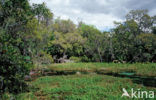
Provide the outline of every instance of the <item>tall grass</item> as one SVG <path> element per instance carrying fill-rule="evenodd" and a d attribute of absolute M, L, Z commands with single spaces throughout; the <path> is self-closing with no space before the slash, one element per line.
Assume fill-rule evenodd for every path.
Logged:
<path fill-rule="evenodd" d="M 48 68 L 52 69 L 50 70 L 59 71 L 64 71 L 68 70 L 77 71 L 93 71 L 91 72 L 103 70 L 105 71 L 116 72 L 131 71 L 136 72 L 137 75 L 146 76 L 156 76 L 156 63 L 137 63 L 131 64 L 125 63 L 127 64 L 117 63 L 68 63 L 64 64 L 53 64 L 48 66 Z"/>

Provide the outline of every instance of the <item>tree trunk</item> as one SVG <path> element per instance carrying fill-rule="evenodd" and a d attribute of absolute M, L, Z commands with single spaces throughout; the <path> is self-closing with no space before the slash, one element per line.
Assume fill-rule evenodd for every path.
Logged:
<path fill-rule="evenodd" d="M 101 56 L 99 48 L 97 49 L 100 60 L 101 63 L 102 61 L 102 56 Z"/>
<path fill-rule="evenodd" d="M 112 40 L 110 38 L 110 47 L 111 59 L 113 61 L 115 57 L 114 56 L 112 44 Z"/>

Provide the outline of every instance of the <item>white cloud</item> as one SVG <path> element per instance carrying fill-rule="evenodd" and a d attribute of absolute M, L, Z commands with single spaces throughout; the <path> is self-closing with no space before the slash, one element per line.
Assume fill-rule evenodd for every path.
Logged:
<path fill-rule="evenodd" d="M 155 9 L 156 9 L 155 4 L 156 4 L 156 0 L 148 0 L 148 3 L 147 0 L 107 0 L 30 0 L 30 3 L 40 3 L 44 2 L 48 5 L 46 6 L 51 9 L 55 16 L 55 18 L 60 16 L 63 19 L 70 19 L 74 21 L 74 23 L 76 23 L 81 20 L 88 24 L 90 24 L 95 25 L 98 29 L 102 30 L 110 28 L 114 26 L 113 22 L 116 21 L 123 21 L 126 14 L 127 13 L 132 9 L 146 9 L 150 10 L 149 14 L 154 15 L 156 14 Z"/>

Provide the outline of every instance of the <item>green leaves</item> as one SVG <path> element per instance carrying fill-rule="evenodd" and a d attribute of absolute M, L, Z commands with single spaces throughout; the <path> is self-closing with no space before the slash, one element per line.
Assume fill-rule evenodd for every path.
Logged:
<path fill-rule="evenodd" d="M 74 33 L 76 30 L 76 25 L 70 20 L 63 20 L 59 18 L 57 18 L 54 22 L 54 24 L 52 26 L 54 31 L 60 32 L 61 33 L 65 33 L 63 34 L 68 33 Z"/>
<path fill-rule="evenodd" d="M 31 60 L 31 57 L 29 56 L 25 56 L 24 59 L 27 60 Z"/>
<path fill-rule="evenodd" d="M 4 4 L 1 4 L 2 8 L 1 9 L 1 13 L 2 13 L 0 17 L 1 22 L 0 27 L 0 70 L 0 76 L 3 77 L 4 84 L 2 88 L 2 92 L 18 93 L 24 91 L 23 89 L 26 88 L 26 84 L 24 82 L 24 76 L 29 73 L 28 72 L 31 65 L 31 61 L 30 63 L 27 62 L 28 58 L 26 59 L 24 58 L 26 54 L 24 46 L 25 45 L 27 44 L 26 40 L 25 42 L 23 36 L 25 33 L 26 27 L 25 29 L 26 23 L 30 17 L 30 8 L 31 8 L 27 0 L 5 0 Z"/>
<path fill-rule="evenodd" d="M 46 7 L 45 3 L 41 3 L 43 4 L 33 4 L 33 12 L 36 17 L 37 15 L 38 22 L 40 23 L 41 22 L 48 26 L 49 25 L 49 21 L 51 21 L 53 17 L 53 13 L 51 13 L 51 11 Z"/>

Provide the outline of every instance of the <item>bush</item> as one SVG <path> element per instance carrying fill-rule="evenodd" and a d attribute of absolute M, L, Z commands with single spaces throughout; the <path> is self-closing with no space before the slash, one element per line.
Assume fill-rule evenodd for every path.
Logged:
<path fill-rule="evenodd" d="M 87 56 L 83 56 L 82 58 L 81 56 L 81 61 L 84 62 L 90 62 L 90 60 Z"/>
<path fill-rule="evenodd" d="M 134 51 L 138 54 L 134 54 L 134 57 L 138 59 L 135 61 L 142 62 L 151 62 L 155 60 L 156 56 L 156 51 L 155 53 L 156 47 L 156 35 L 154 34 L 144 34 L 146 33 L 142 34 L 144 33 L 141 34 L 136 37 L 137 42 L 137 46 L 138 44 L 139 46 L 140 47 L 136 46 L 136 50 Z"/>
<path fill-rule="evenodd" d="M 44 52 L 41 52 L 38 56 L 33 58 L 33 64 L 37 67 L 44 64 L 47 65 L 48 64 L 52 64 L 54 61 L 51 55 L 48 54 Z"/>
<path fill-rule="evenodd" d="M 1 93 L 8 92 L 13 93 L 17 93 L 21 92 L 26 89 L 26 85 L 24 81 L 24 76 L 27 75 L 32 64 L 31 63 L 27 63 L 25 60 L 23 55 L 21 55 L 19 49 L 9 44 L 7 45 L 3 45 L 0 50 L 0 82 L 1 80 L 0 85 L 1 91 L 0 91 Z"/>
<path fill-rule="evenodd" d="M 72 56 L 73 57 L 68 58 L 71 60 L 75 62 L 81 62 L 81 58 Z"/>

